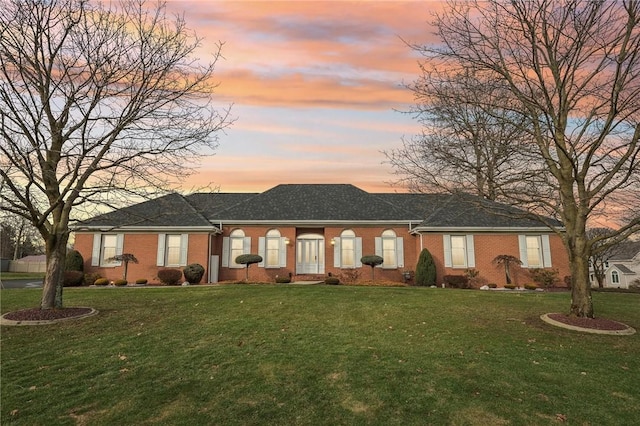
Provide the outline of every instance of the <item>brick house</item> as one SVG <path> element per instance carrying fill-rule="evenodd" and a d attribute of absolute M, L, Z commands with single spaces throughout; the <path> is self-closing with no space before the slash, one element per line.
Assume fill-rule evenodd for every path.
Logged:
<path fill-rule="evenodd" d="M 369 193 L 349 184 L 284 184 L 260 193 L 197 193 L 186 196 L 171 194 L 89 219 L 75 226 L 75 247 L 85 257 L 85 271 L 97 272 L 113 280 L 122 276 L 121 264 L 106 260 L 116 254 L 133 253 L 140 264 L 129 264 L 128 280 L 145 278 L 154 283 L 159 268 L 199 263 L 206 268 L 205 282 L 244 280 L 244 266 L 234 263 L 238 254 L 259 253 L 264 261 L 250 268 L 251 281 L 274 282 L 276 276 L 292 275 L 294 280 L 318 279 L 329 274 L 342 277 L 358 275 L 365 280 L 370 277 L 369 267 L 359 263 L 362 255 L 377 254 L 385 259 L 376 272 L 376 279 L 402 282 L 415 269 L 420 251 L 426 247 L 431 253 L 437 266 L 437 282 L 441 283 L 444 275 L 461 275 L 472 268 L 480 272 L 481 282 L 505 284 L 504 271 L 491 262 L 499 254 L 509 254 L 521 259 L 524 264 L 513 273 L 515 283 L 522 285 L 531 281 L 527 272 L 531 268 L 554 268 L 561 278 L 569 273 L 568 259 L 560 238 L 548 228 L 524 216 L 517 218 L 512 215 L 519 210 L 473 197 L 438 194 Z"/>

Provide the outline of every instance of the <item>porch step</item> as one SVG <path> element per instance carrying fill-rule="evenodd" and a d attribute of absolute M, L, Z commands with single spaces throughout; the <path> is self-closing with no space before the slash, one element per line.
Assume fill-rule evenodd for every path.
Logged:
<path fill-rule="evenodd" d="M 313 284 L 319 284 L 324 283 L 325 278 L 324 275 L 306 275 L 301 274 L 292 276 L 292 284 L 304 284 L 308 285 Z"/>

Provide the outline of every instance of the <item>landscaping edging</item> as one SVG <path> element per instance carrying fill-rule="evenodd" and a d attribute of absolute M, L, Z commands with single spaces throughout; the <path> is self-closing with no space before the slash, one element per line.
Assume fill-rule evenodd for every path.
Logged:
<path fill-rule="evenodd" d="M 617 322 L 627 328 L 620 330 L 607 330 L 581 327 L 564 323 L 553 319 L 548 316 L 551 314 L 544 314 L 540 316 L 543 321 L 551 325 L 575 331 L 590 333 L 594 334 L 617 335 L 633 335 L 636 331 L 635 329 L 627 325 L 622 323 Z"/>
<path fill-rule="evenodd" d="M 79 315 L 62 318 L 43 320 L 13 320 L 5 318 L 5 316 L 11 314 L 11 312 L 3 314 L 0 318 L 0 325 L 7 326 L 16 326 L 39 325 L 54 324 L 54 323 L 71 320 L 75 320 L 84 318 L 96 315 L 100 312 L 95 309 L 88 307 L 76 307 L 81 308 L 91 309 L 88 313 Z"/>

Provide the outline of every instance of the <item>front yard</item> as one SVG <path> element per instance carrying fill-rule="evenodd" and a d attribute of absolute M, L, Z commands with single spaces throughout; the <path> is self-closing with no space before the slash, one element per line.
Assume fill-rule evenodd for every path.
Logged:
<path fill-rule="evenodd" d="M 635 424 L 640 416 L 640 334 L 625 337 L 592 335 L 551 327 L 538 318 L 543 313 L 569 311 L 569 293 L 517 293 L 411 288 L 269 285 L 232 285 L 209 287 L 99 289 L 93 288 L 65 288 L 66 306 L 90 306 L 101 311 L 98 316 L 52 325 L 24 327 L 2 327 L 1 423 L 33 425 L 74 424 L 108 425 L 117 424 L 346 424 L 453 424 L 458 425 Z M 640 294 L 595 293 L 595 313 L 640 329 Z M 1 313 L 38 305 L 41 289 L 1 290 Z"/>

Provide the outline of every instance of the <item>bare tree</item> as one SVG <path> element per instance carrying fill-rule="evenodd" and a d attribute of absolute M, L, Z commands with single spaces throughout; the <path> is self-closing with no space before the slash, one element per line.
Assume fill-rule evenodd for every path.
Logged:
<path fill-rule="evenodd" d="M 230 123 L 227 110 L 213 107 L 213 68 L 220 54 L 220 44 L 213 45 L 212 62 L 200 62 L 193 55 L 203 42 L 186 25 L 182 17 L 167 18 L 163 4 L 148 6 L 143 0 L 114 3 L 90 2 L 86 0 L 3 0 L 0 5 L 0 165 L 0 197 L 2 208 L 28 219 L 39 231 L 46 244 L 47 268 L 41 304 L 42 309 L 62 307 L 62 276 L 70 223 L 79 208 L 113 202 L 119 196 L 130 197 L 167 187 L 175 180 L 193 172 L 192 164 L 204 155 L 211 154 L 217 145 L 216 134 Z"/>
<path fill-rule="evenodd" d="M 456 192 L 462 189 L 493 201 L 504 199 L 502 192 L 522 176 L 513 173 L 514 169 L 534 173 L 531 149 L 524 126 L 527 118 L 511 110 L 509 92 L 496 79 L 468 69 L 455 72 L 438 70 L 432 63 L 426 62 L 421 64 L 422 75 L 412 84 L 408 86 L 414 93 L 416 104 L 409 112 L 415 115 L 423 127 L 422 134 L 404 142 L 402 148 L 386 151 L 385 155 L 399 177 L 399 181 L 414 192 Z"/>
<path fill-rule="evenodd" d="M 42 254 L 44 252 L 41 238 L 37 230 L 25 218 L 3 210 L 0 214 L 0 257 L 11 259 L 15 260 L 25 256 Z"/>
<path fill-rule="evenodd" d="M 594 317 L 589 283 L 588 260 L 595 242 L 586 235 L 588 220 L 604 219 L 616 223 L 615 235 L 607 240 L 610 245 L 640 231 L 640 7 L 636 0 L 607 1 L 549 0 L 470 0 L 450 1 L 442 14 L 436 16 L 436 29 L 442 44 L 429 46 L 413 45 L 414 49 L 424 56 L 424 63 L 429 63 L 441 72 L 458 74 L 467 69 L 507 90 L 509 110 L 519 119 L 515 122 L 509 114 L 502 117 L 528 134 L 528 141 L 534 154 L 532 168 L 542 167 L 534 172 L 515 167 L 510 184 L 501 190 L 502 198 L 535 214 L 561 236 L 568 253 L 571 267 L 572 293 L 570 313 L 580 317 Z M 504 99 L 487 97 L 482 99 L 485 110 L 506 108 Z M 546 218 L 545 212 L 562 221 L 564 227 L 558 227 Z"/>

